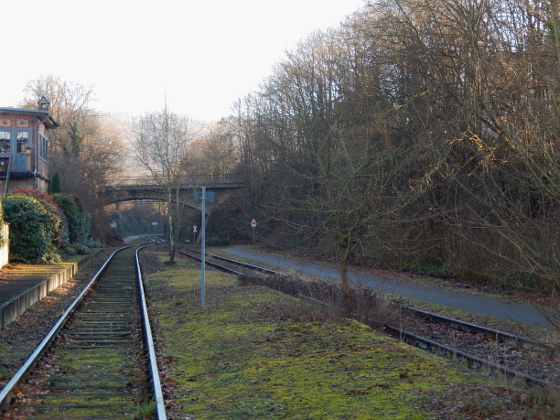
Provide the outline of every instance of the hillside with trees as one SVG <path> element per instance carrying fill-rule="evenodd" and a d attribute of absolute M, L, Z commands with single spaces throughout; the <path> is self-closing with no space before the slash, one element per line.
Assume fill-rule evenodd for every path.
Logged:
<path fill-rule="evenodd" d="M 288 51 L 259 89 L 236 103 L 236 114 L 228 120 L 239 145 L 240 166 L 247 183 L 246 212 L 259 220 L 260 240 L 274 246 L 336 260 L 343 271 L 348 264 L 411 269 L 468 280 L 558 292 L 560 183 L 558 106 L 560 50 L 557 4 L 545 2 L 439 0 L 433 1 L 386 0 L 371 3 L 337 28 L 312 34 Z"/>

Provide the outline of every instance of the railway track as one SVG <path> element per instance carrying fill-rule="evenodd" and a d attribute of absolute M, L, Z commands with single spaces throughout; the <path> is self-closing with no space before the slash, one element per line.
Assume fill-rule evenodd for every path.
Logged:
<path fill-rule="evenodd" d="M 414 346 L 442 356 L 454 359 L 474 369 L 480 369 L 518 379 L 533 385 L 553 388 L 560 391 L 560 369 L 557 361 L 560 351 L 558 347 L 508 333 L 446 317 L 409 307 L 404 307 L 398 317 L 398 326 L 384 325 L 383 332 Z M 283 275 L 275 271 L 211 254 L 207 254 L 217 262 L 206 260 L 207 264 L 217 269 L 239 275 L 247 275 L 254 270 L 271 275 Z M 194 249 L 180 253 L 199 260 Z"/>
<path fill-rule="evenodd" d="M 143 288 L 137 248 L 123 248 L 113 254 L 70 306 L 26 362 L 0 393 L 0 405 L 4 410 L 2 418 L 65 419 L 157 418 L 166 419 L 165 409 Z"/>

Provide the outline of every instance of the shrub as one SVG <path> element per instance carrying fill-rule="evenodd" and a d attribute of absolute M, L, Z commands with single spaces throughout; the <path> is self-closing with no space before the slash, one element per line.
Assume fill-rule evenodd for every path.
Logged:
<path fill-rule="evenodd" d="M 30 263 L 52 263 L 60 260 L 60 256 L 56 254 L 52 239 L 54 230 L 52 213 L 36 198 L 22 194 L 15 194 L 5 197 L 3 200 L 4 216 L 7 223 L 10 223 L 10 259 L 15 262 Z"/>
<path fill-rule="evenodd" d="M 61 185 L 60 178 L 58 172 L 55 172 L 55 173 L 52 179 L 51 183 L 49 183 L 49 192 L 52 193 L 60 193 L 61 191 Z"/>
<path fill-rule="evenodd" d="M 74 244 L 73 246 L 76 251 L 78 255 L 85 255 L 89 254 L 90 250 L 88 247 L 88 246 L 81 244 Z"/>
<path fill-rule="evenodd" d="M 70 243 L 75 244 L 85 244 L 89 235 L 89 233 L 91 222 L 91 218 L 89 214 L 86 210 L 82 200 L 75 195 L 60 193 L 50 195 L 53 199 L 62 209 L 68 220 L 68 230 Z"/>
<path fill-rule="evenodd" d="M 78 254 L 76 249 L 75 249 L 73 245 L 68 245 L 63 248 L 63 250 L 64 254 L 68 256 L 74 256 Z"/>
<path fill-rule="evenodd" d="M 51 212 L 52 223 L 51 227 L 53 230 L 51 236 L 53 244 L 56 248 L 61 249 L 65 247 L 69 242 L 69 233 L 68 220 L 63 210 L 54 200 L 50 195 L 40 190 L 23 188 L 20 188 L 14 191 L 15 194 L 24 194 L 33 197 L 42 203 L 45 208 Z"/>
<path fill-rule="evenodd" d="M 68 256 L 82 255 L 86 255 L 89 254 L 90 250 L 87 246 L 80 244 L 70 244 L 66 246 L 65 246 L 63 250 L 64 254 Z"/>

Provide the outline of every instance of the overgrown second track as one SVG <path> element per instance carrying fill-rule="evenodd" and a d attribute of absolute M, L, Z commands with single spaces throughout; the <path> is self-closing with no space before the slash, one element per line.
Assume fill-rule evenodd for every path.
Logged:
<path fill-rule="evenodd" d="M 432 314 L 412 308 L 400 308 L 392 308 L 393 315 L 400 313 L 393 319 L 399 322 L 399 328 L 385 325 L 383 331 L 419 348 L 464 362 L 473 369 L 479 368 L 523 380 L 530 384 L 550 387 L 556 391 L 560 390 L 560 373 L 555 362 L 557 357 L 558 347 L 473 324 Z M 255 270 L 272 276 L 260 278 L 253 277 L 256 283 L 266 285 L 281 291 L 321 303 L 335 306 L 341 302 L 343 298 L 333 299 L 339 291 L 336 286 L 334 291 L 327 286 L 317 287 L 314 293 L 309 293 L 309 284 L 293 281 L 277 272 L 215 255 L 209 253 L 209 256 L 220 261 L 219 263 L 205 261 L 214 268 L 243 276 Z M 374 300 L 377 292 L 361 290 L 361 293 L 354 293 L 355 306 L 360 306 L 360 313 L 354 314 L 357 319 L 368 324 L 376 319 L 369 312 L 368 306 L 376 306 Z M 195 249 L 181 254 L 198 259 Z M 370 297 L 372 301 L 357 302 L 365 297 Z"/>

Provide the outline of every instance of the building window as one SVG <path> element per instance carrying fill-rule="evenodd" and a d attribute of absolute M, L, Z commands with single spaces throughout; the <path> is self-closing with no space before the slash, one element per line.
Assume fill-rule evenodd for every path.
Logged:
<path fill-rule="evenodd" d="M 0 130 L 0 153 L 10 153 L 11 149 L 11 132 L 6 130 Z"/>
<path fill-rule="evenodd" d="M 17 130 L 16 133 L 17 149 L 17 153 L 25 153 L 26 151 L 26 147 L 30 145 L 29 141 L 30 135 L 28 130 L 23 131 Z"/>
<path fill-rule="evenodd" d="M 38 150 L 39 156 L 42 160 L 47 161 L 48 161 L 48 140 L 44 134 L 40 133 L 39 132 L 38 141 Z"/>

